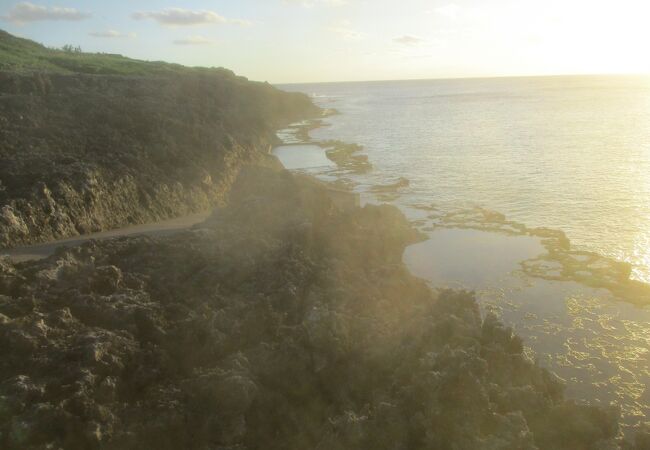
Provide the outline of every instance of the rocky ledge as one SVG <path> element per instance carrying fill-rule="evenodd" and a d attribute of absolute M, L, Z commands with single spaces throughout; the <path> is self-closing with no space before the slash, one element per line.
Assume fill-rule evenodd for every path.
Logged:
<path fill-rule="evenodd" d="M 404 247 L 421 238 L 397 209 L 389 206 L 338 209 L 325 188 L 313 180 L 265 168 L 247 168 L 231 190 L 229 206 L 217 210 L 210 220 L 190 231 L 164 238 L 121 238 L 61 251 L 46 260 L 15 265 L 3 260 L 0 269 L 0 449 L 346 449 L 620 449 L 616 412 L 563 400 L 562 385 L 552 375 L 524 357 L 521 340 L 492 316 L 482 318 L 471 293 L 450 291 L 434 292 L 407 271 L 401 261 Z M 647 435 L 639 435 L 637 448 L 643 448 Z"/>
<path fill-rule="evenodd" d="M 320 113 L 305 95 L 280 91 L 267 84 L 251 82 L 224 69 L 191 69 L 178 66 L 172 71 L 142 75 L 120 75 L 0 71 L 0 248 L 41 242 L 129 225 L 151 222 L 208 210 L 223 201 L 240 168 L 246 164 L 264 160 L 275 137 L 274 130 L 296 120 Z M 130 65 L 147 69 L 149 63 L 128 61 Z M 0 34 L 0 45 L 9 38 Z"/>

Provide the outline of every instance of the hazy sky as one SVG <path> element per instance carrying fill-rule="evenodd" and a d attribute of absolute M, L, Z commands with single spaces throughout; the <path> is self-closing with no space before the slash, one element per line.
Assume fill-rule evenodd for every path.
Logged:
<path fill-rule="evenodd" d="M 171 61 L 189 65 L 222 66 L 253 79 L 282 82 L 393 79 L 582 73 L 650 73 L 650 60 L 647 47 L 650 42 L 650 0 L 636 0 L 279 0 L 34 0 L 30 2 L 0 0 L 0 28 L 49 46 L 80 45 L 84 50 L 117 53 L 136 58 Z"/>

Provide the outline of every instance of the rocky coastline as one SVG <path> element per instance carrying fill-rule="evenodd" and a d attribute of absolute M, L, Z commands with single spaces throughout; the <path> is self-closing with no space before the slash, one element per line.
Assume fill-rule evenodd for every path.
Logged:
<path fill-rule="evenodd" d="M 250 166 L 239 175 L 226 206 L 193 230 L 162 238 L 123 238 L 64 249 L 48 259 L 15 265 L 3 260 L 0 273 L 0 447 L 10 449 L 80 448 L 235 449 L 271 448 L 284 449 L 452 448 L 463 449 L 573 449 L 620 448 L 616 412 L 564 401 L 560 382 L 525 357 L 521 340 L 491 315 L 482 319 L 471 293 L 450 291 L 435 292 L 410 274 L 402 262 L 403 247 L 422 238 L 394 206 L 337 207 L 321 183 L 277 169 Z"/>
<path fill-rule="evenodd" d="M 267 84 L 250 82 L 225 70 L 187 71 L 161 75 L 103 75 L 79 73 L 67 74 L 32 72 L 0 71 L 0 248 L 32 244 L 125 226 L 157 221 L 204 211 L 221 204 L 241 167 L 251 163 L 262 164 L 276 139 L 274 132 L 277 128 L 304 117 L 320 115 L 320 111 L 304 95 L 284 93 Z"/>

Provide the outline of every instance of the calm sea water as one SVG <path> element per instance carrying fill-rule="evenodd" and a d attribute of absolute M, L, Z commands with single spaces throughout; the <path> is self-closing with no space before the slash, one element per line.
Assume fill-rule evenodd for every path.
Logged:
<path fill-rule="evenodd" d="M 367 173 L 335 169 L 324 161 L 323 149 L 313 145 L 279 146 L 274 152 L 287 167 L 311 173 L 325 179 L 350 182 L 366 202 L 388 201 L 400 207 L 412 221 L 427 224 L 427 212 L 412 205 L 433 204 L 445 211 L 476 205 L 496 210 L 527 226 L 543 226 L 565 230 L 575 246 L 633 263 L 636 277 L 650 282 L 650 77 L 555 77 L 537 78 L 387 82 L 307 85 L 283 87 L 308 93 L 323 107 L 338 109 L 342 114 L 326 118 L 326 125 L 309 133 L 316 140 L 335 139 L 362 144 L 374 169 Z M 565 381 L 567 395 L 578 401 L 619 407 L 624 434 L 631 438 L 636 430 L 650 415 L 650 307 L 638 307 L 618 300 L 607 290 L 590 288 L 572 281 L 552 281 L 527 277 L 518 270 L 520 262 L 546 252 L 538 238 L 472 230 L 432 228 L 427 231 L 428 239 L 405 249 L 404 260 L 411 272 L 435 285 L 468 288 L 474 291 L 482 311 L 495 313 L 524 339 L 527 354 Z M 392 184 L 400 178 L 408 178 L 411 184 L 388 198 L 377 196 L 377 185 Z M 282 131 L 279 136 L 290 139 L 293 134 Z"/>
<path fill-rule="evenodd" d="M 510 219 L 532 226 L 543 226 L 564 230 L 577 248 L 595 251 L 633 264 L 635 278 L 650 281 L 650 77 L 610 77 L 591 76 L 342 83 L 281 86 L 286 90 L 309 93 L 320 106 L 338 109 L 342 114 L 328 118 L 329 126 L 311 132 L 315 139 L 337 139 L 362 144 L 375 169 L 367 177 L 369 183 L 391 182 L 400 177 L 409 178 L 410 186 L 403 201 L 434 203 L 440 206 L 477 205 L 502 212 Z"/>

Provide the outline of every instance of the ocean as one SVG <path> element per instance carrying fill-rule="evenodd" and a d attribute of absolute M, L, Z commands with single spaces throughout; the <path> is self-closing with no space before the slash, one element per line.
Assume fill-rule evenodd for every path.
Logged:
<path fill-rule="evenodd" d="M 633 279 L 650 282 L 650 76 L 574 76 L 285 85 L 282 89 L 308 93 L 319 106 L 339 111 L 309 133 L 312 142 L 335 140 L 362 145 L 360 152 L 372 167 L 337 166 L 325 157 L 325 149 L 304 141 L 293 127 L 278 134 L 289 145 L 276 148 L 275 153 L 286 167 L 340 183 L 360 193 L 363 202 L 385 202 L 397 205 L 418 228 L 426 233 L 427 239 L 406 249 L 403 259 L 413 274 L 428 281 L 431 286 L 473 289 L 483 314 L 493 313 L 523 338 L 527 355 L 565 381 L 567 395 L 579 402 L 617 407 L 621 412 L 624 433 L 630 434 L 650 417 L 650 308 L 623 301 L 609 290 L 585 284 L 576 279 L 530 276 L 526 264 L 541 264 L 549 275 L 557 262 L 543 259 L 547 250 L 541 237 L 509 232 L 511 225 L 495 230 L 440 225 L 439 217 L 462 211 L 494 210 L 526 228 L 543 227 L 564 232 L 574 248 L 631 263 Z M 590 254 L 573 253 L 571 264 L 599 266 Z"/>
<path fill-rule="evenodd" d="M 564 231 L 575 248 L 593 251 L 633 264 L 633 278 L 650 282 L 650 76 L 565 76 L 540 77 L 312 84 L 281 86 L 282 89 L 309 93 L 320 106 L 337 110 L 342 114 L 328 118 L 328 126 L 312 131 L 314 139 L 335 139 L 361 144 L 374 168 L 368 182 L 387 182 L 403 177 L 410 181 L 409 190 L 403 193 L 403 201 L 434 203 L 440 207 L 472 204 L 501 212 L 511 219 L 533 227 L 543 226 Z"/>

